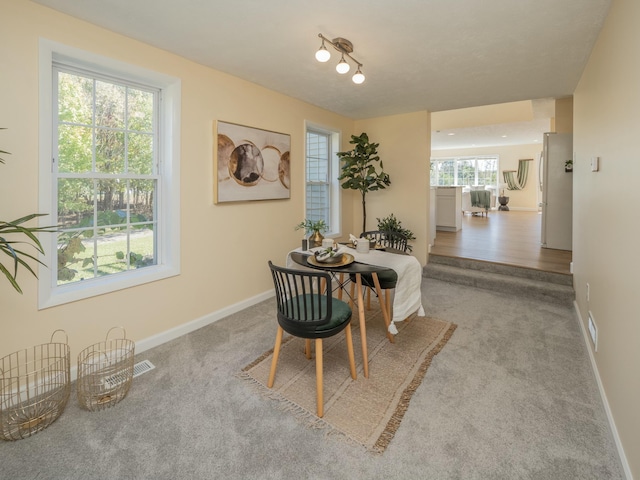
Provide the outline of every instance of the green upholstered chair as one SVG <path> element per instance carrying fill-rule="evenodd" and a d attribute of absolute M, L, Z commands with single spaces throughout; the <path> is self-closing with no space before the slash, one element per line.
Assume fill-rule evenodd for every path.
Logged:
<path fill-rule="evenodd" d="M 366 238 L 375 239 L 377 246 L 386 248 L 405 253 L 408 251 L 408 241 L 406 237 L 400 233 L 389 231 L 367 231 L 360 234 L 360 238 Z M 391 270 L 377 274 L 381 289 L 384 293 L 384 304 L 391 319 L 391 290 L 395 289 L 398 278 L 395 271 Z M 367 308 L 370 308 L 371 291 L 375 292 L 375 287 L 372 274 L 361 274 L 362 286 L 367 288 Z M 355 275 L 350 275 L 350 279 L 352 283 L 351 295 L 353 298 L 353 286 L 355 283 Z"/>
<path fill-rule="evenodd" d="M 311 340 L 315 340 L 317 405 L 317 417 L 323 417 L 323 360 L 322 339 L 333 336 L 345 330 L 351 377 L 356 379 L 356 372 L 350 322 L 352 314 L 351 308 L 347 303 L 332 296 L 331 286 L 331 277 L 327 272 L 298 270 L 275 266 L 270 260 L 268 263 L 273 277 L 277 307 L 277 317 L 278 325 L 272 363 L 267 385 L 270 389 L 274 383 L 283 332 L 305 339 L 305 355 L 311 359 Z"/>

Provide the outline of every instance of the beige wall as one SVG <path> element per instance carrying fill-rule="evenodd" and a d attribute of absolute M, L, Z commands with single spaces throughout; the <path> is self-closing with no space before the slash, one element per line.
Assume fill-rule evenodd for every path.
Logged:
<path fill-rule="evenodd" d="M 304 217 L 304 120 L 338 129 L 347 141 L 352 131 L 353 121 L 268 90 L 28 2 L 3 2 L 0 53 L 2 68 L 2 87 L 0 91 L 0 126 L 9 128 L 0 132 L 0 149 L 10 151 L 6 165 L 0 166 L 0 177 L 3 181 L 0 190 L 1 219 L 10 220 L 38 210 L 38 41 L 41 37 L 180 78 L 182 82 L 181 145 L 181 276 L 41 311 L 37 311 L 37 281 L 22 271 L 19 276 L 25 295 L 18 295 L 4 280 L 0 282 L 0 356 L 47 341 L 52 331 L 60 327 L 68 332 L 73 358 L 81 349 L 103 339 L 109 327 L 123 324 L 130 338 L 139 341 L 272 290 L 272 286 L 266 262 L 270 259 L 283 264 L 288 250 L 299 245 L 300 232 L 293 229 Z M 212 181 L 213 122 L 218 119 L 291 134 L 292 187 L 290 200 L 269 201 L 219 205 L 213 205 Z"/>
<path fill-rule="evenodd" d="M 424 266 L 427 261 L 427 219 L 429 204 L 429 173 L 430 129 L 429 113 L 424 111 L 403 115 L 397 115 L 359 121 L 355 125 L 356 136 L 365 131 L 370 140 L 380 144 L 378 151 L 386 172 L 390 174 L 391 184 L 387 189 L 370 192 L 366 195 L 367 215 L 367 229 L 376 229 L 377 225 L 376 218 L 381 218 L 393 213 L 401 222 L 403 227 L 412 231 L 417 238 L 412 243 L 413 253 Z M 353 218 L 352 232 L 359 232 L 362 226 L 361 195 L 352 196 Z"/>
<path fill-rule="evenodd" d="M 11 220 L 38 210 L 38 41 L 43 38 L 177 77 L 182 81 L 181 142 L 181 272 L 180 276 L 48 309 L 37 311 L 37 281 L 23 272 L 19 276 L 25 295 L 16 294 L 8 284 L 0 281 L 0 356 L 48 341 L 52 331 L 60 327 L 68 333 L 73 359 L 82 348 L 102 340 L 110 326 L 124 325 L 129 338 L 148 346 L 176 333 L 203 323 L 269 295 L 273 288 L 266 264 L 268 259 L 283 264 L 288 251 L 299 245 L 301 233 L 293 229 L 304 217 L 304 121 L 342 131 L 342 150 L 348 150 L 351 134 L 366 131 L 380 144 L 380 154 L 392 179 L 392 188 L 370 194 L 370 225 L 375 228 L 375 218 L 392 212 L 418 236 L 414 251 L 422 264 L 426 263 L 426 244 L 429 132 L 429 112 L 361 121 L 354 129 L 355 121 L 285 96 L 29 2 L 3 2 L 3 24 L 1 45 L 2 85 L 0 92 L 0 126 L 9 128 L 0 132 L 0 149 L 12 152 L 6 165 L 0 166 L 2 219 Z M 269 201 L 213 205 L 213 124 L 217 119 L 291 134 L 292 187 L 290 200 Z M 358 202 L 350 191 L 343 190 L 342 233 L 360 233 L 361 220 Z M 408 203 L 406 191 L 415 191 Z"/>
<path fill-rule="evenodd" d="M 508 205 L 510 209 L 515 210 L 537 211 L 539 202 L 538 173 L 538 167 L 540 154 L 542 149 L 542 143 L 538 144 L 492 147 L 486 147 L 466 148 L 434 151 L 432 157 L 437 158 L 457 156 L 490 155 L 499 155 L 499 161 L 500 181 L 502 184 L 502 170 L 517 170 L 519 159 L 532 158 L 533 160 L 530 165 L 528 179 L 525 188 L 519 191 L 510 191 L 505 189 L 505 195 L 509 197 L 509 201 Z"/>
<path fill-rule="evenodd" d="M 640 204 L 638 146 L 640 99 L 640 30 L 637 23 L 640 18 L 640 3 L 636 0 L 614 0 L 611 10 L 574 95 L 574 145 L 576 156 L 574 179 L 573 261 L 577 304 L 583 323 L 587 321 L 588 312 L 592 311 L 598 330 L 598 345 L 597 352 L 590 346 L 610 409 L 634 478 L 640 478 L 640 311 L 638 300 L 638 275 L 640 271 L 640 230 L 636 205 Z M 590 172 L 589 164 L 591 156 L 600 156 L 600 172 Z M 590 299 L 586 298 L 586 283 L 590 284 Z"/>
<path fill-rule="evenodd" d="M 551 131 L 559 133 L 573 133 L 573 97 L 569 97 L 567 98 L 557 99 L 555 102 L 555 116 L 552 120 L 552 129 Z"/>

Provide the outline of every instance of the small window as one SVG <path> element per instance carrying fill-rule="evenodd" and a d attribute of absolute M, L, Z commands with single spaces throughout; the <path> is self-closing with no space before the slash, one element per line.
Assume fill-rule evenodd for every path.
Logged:
<path fill-rule="evenodd" d="M 139 69 L 134 76 L 122 65 L 116 71 L 93 55 L 91 63 L 51 51 L 49 68 L 50 74 L 51 108 L 49 119 L 51 138 L 50 154 L 41 160 L 50 164 L 42 180 L 41 203 L 58 229 L 49 242 L 45 257 L 46 274 L 41 276 L 41 308 L 140 284 L 175 274 L 178 270 L 178 237 L 171 233 L 177 217 L 178 202 L 176 177 L 178 156 L 169 140 L 180 125 L 173 122 L 173 109 L 179 98 L 179 90 L 157 79 L 153 74 L 141 78 Z"/>
<path fill-rule="evenodd" d="M 329 228 L 325 235 L 338 235 L 340 231 L 340 215 L 338 173 L 338 158 L 336 154 L 339 141 L 339 133 L 315 127 L 307 126 L 306 141 L 306 184 L 305 188 L 306 202 L 305 218 L 313 221 L 324 220 Z"/>

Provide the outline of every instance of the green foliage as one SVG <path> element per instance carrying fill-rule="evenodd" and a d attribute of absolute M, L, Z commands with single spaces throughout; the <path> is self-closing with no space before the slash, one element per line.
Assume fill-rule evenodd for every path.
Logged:
<path fill-rule="evenodd" d="M 89 173 L 114 175 L 115 178 L 102 178 L 94 184 L 93 179 L 73 178 L 61 178 L 58 187 L 58 212 L 61 216 L 93 212 L 93 198 L 98 196 L 101 210 L 112 210 L 128 202 L 150 205 L 154 188 L 153 181 L 141 179 L 124 180 L 116 177 L 123 173 L 146 175 L 153 174 L 153 124 L 154 98 L 152 93 L 97 80 L 70 73 L 60 73 L 58 80 L 58 171 L 78 175 Z"/>
<path fill-rule="evenodd" d="M 76 233 L 72 235 L 67 234 L 61 235 L 68 237 L 58 249 L 58 280 L 65 281 L 71 281 L 77 273 L 77 270 L 70 268 L 70 265 L 83 261 L 83 267 L 86 266 L 86 260 L 75 256 L 80 254 L 86 250 L 86 248 L 82 243 L 79 233 Z"/>
<path fill-rule="evenodd" d="M 134 178 L 135 175 L 153 175 L 154 168 L 154 94 L 137 88 L 86 77 L 81 74 L 61 72 L 58 77 L 58 154 L 57 163 L 58 171 L 67 175 L 58 180 L 57 212 L 64 230 L 58 240 L 58 282 L 62 283 L 111 274 L 154 264 L 153 224 L 156 182 L 153 178 Z M 138 234 L 145 232 L 151 233 L 148 241 Z M 137 240 L 133 241 L 132 230 L 136 230 Z"/>
<path fill-rule="evenodd" d="M 130 264 L 133 268 L 138 268 L 151 265 L 153 264 L 153 257 L 133 252 L 130 252 L 129 256 L 129 260 Z M 122 251 L 118 251 L 114 254 L 118 260 L 125 260 L 125 253 Z"/>
<path fill-rule="evenodd" d="M 321 233 L 325 232 L 328 228 L 324 220 L 320 220 L 314 221 L 309 219 L 305 219 L 305 220 L 296 226 L 294 230 L 304 229 L 307 235 L 308 234 L 316 231 Z"/>
<path fill-rule="evenodd" d="M 104 242 L 99 239 L 97 257 L 93 247 L 93 239 L 86 239 L 84 232 L 64 233 L 59 236 L 58 259 L 58 283 L 62 284 L 95 277 L 120 273 L 129 270 L 154 265 L 154 239 L 151 228 L 147 225 L 146 234 L 139 235 L 133 244 L 128 243 L 126 235 L 116 233 L 108 235 L 109 240 Z M 127 254 L 127 248 L 136 248 Z"/>
<path fill-rule="evenodd" d="M 82 242 L 83 237 L 90 238 L 94 235 L 93 227 L 93 216 L 85 216 L 75 226 L 80 227 L 86 227 L 83 231 L 66 232 L 59 235 L 58 245 L 58 281 L 63 282 L 72 282 L 81 269 L 87 273 L 87 267 L 92 271 L 94 260 L 92 253 L 84 253 L 86 249 Z M 98 225 L 109 226 L 99 229 L 105 236 L 110 237 L 126 229 L 126 225 L 117 226 L 126 222 L 126 212 L 117 210 L 97 212 Z M 130 252 L 129 260 L 131 267 L 137 268 L 153 264 L 153 255 L 146 255 Z M 146 217 L 141 214 L 130 214 L 131 222 L 147 222 Z M 132 226 L 134 229 L 145 230 L 153 230 L 153 225 L 146 223 Z M 125 260 L 125 252 L 117 251 L 112 254 L 121 262 Z M 97 261 L 99 269 L 103 264 L 105 259 L 101 258 Z M 120 270 L 126 269 L 126 261 L 124 267 L 120 265 Z M 109 268 L 118 270 L 113 265 Z M 78 265 L 75 269 L 73 265 Z"/>
<path fill-rule="evenodd" d="M 9 152 L 2 150 L 0 150 L 0 155 L 7 154 L 11 154 Z M 5 163 L 5 160 L 0 156 L 0 163 Z M 4 130 L 6 128 L 0 128 L 0 130 Z"/>
<path fill-rule="evenodd" d="M 38 232 L 54 232 L 53 227 L 27 227 L 22 224 L 45 214 L 31 214 L 12 221 L 0 221 L 0 251 L 8 256 L 11 259 L 12 267 L 6 266 L 0 262 L 0 270 L 17 292 L 23 293 L 17 281 L 18 269 L 20 265 L 25 268 L 34 276 L 37 277 L 36 273 L 27 262 L 27 259 L 32 260 L 42 265 L 47 266 L 35 256 L 21 249 L 20 245 L 28 245 L 35 249 L 37 252 L 44 253 L 43 247 L 35 234 Z M 25 236 L 27 238 L 20 240 L 12 240 L 11 235 Z M 9 234 L 9 238 L 4 236 Z"/>
<path fill-rule="evenodd" d="M 3 264 L 0 260 L 0 271 L 7 279 L 15 290 L 19 293 L 23 293 L 17 281 L 17 277 L 19 266 L 26 268 L 33 276 L 37 277 L 36 273 L 26 261 L 28 259 L 36 262 L 44 266 L 47 266 L 35 256 L 21 249 L 21 245 L 27 245 L 33 248 L 38 252 L 44 254 L 43 248 L 39 240 L 35 234 L 39 232 L 55 232 L 55 227 L 28 227 L 23 224 L 46 214 L 31 214 L 12 221 L 6 221 L 0 220 L 0 252 L 5 254 L 10 258 L 11 266 Z M 0 149 L 0 154 L 8 154 L 10 153 Z M 5 163 L 4 159 L 0 158 L 0 163 Z M 7 260 L 4 256 L 0 258 Z"/>
<path fill-rule="evenodd" d="M 129 258 L 130 264 L 132 268 L 139 268 L 147 266 L 153 265 L 153 261 L 154 261 L 152 256 L 145 256 L 145 255 L 133 252 L 130 252 Z"/>
<path fill-rule="evenodd" d="M 362 231 L 366 231 L 366 194 L 371 191 L 374 191 L 385 188 L 391 184 L 390 177 L 383 169 L 383 164 L 377 152 L 379 144 L 370 142 L 367 134 L 363 132 L 359 137 L 352 134 L 350 144 L 356 145 L 351 151 L 339 152 L 337 154 L 341 162 L 341 173 L 338 179 L 341 183 L 341 188 L 356 190 L 361 192 L 363 212 L 363 222 Z M 379 171 L 376 169 L 379 162 Z"/>
<path fill-rule="evenodd" d="M 395 232 L 400 234 L 404 236 L 408 241 L 417 239 L 411 230 L 402 227 L 401 221 L 397 219 L 393 213 L 388 216 L 381 219 L 376 217 L 378 230 L 383 231 Z M 409 251 L 413 251 L 411 245 L 407 245 Z"/>

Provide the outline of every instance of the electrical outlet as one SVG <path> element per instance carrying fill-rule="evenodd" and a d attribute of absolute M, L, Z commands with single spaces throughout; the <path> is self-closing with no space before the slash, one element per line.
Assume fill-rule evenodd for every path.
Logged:
<path fill-rule="evenodd" d="M 586 299 L 588 303 L 590 300 L 590 287 L 589 283 L 586 283 Z"/>
<path fill-rule="evenodd" d="M 599 157 L 595 156 L 593 157 L 591 157 L 591 171 L 594 172 L 598 172 L 599 170 Z"/>
<path fill-rule="evenodd" d="M 590 310 L 588 313 L 588 328 L 590 336 L 594 346 L 594 351 L 597 352 L 598 329 L 593 318 L 593 314 Z"/>

